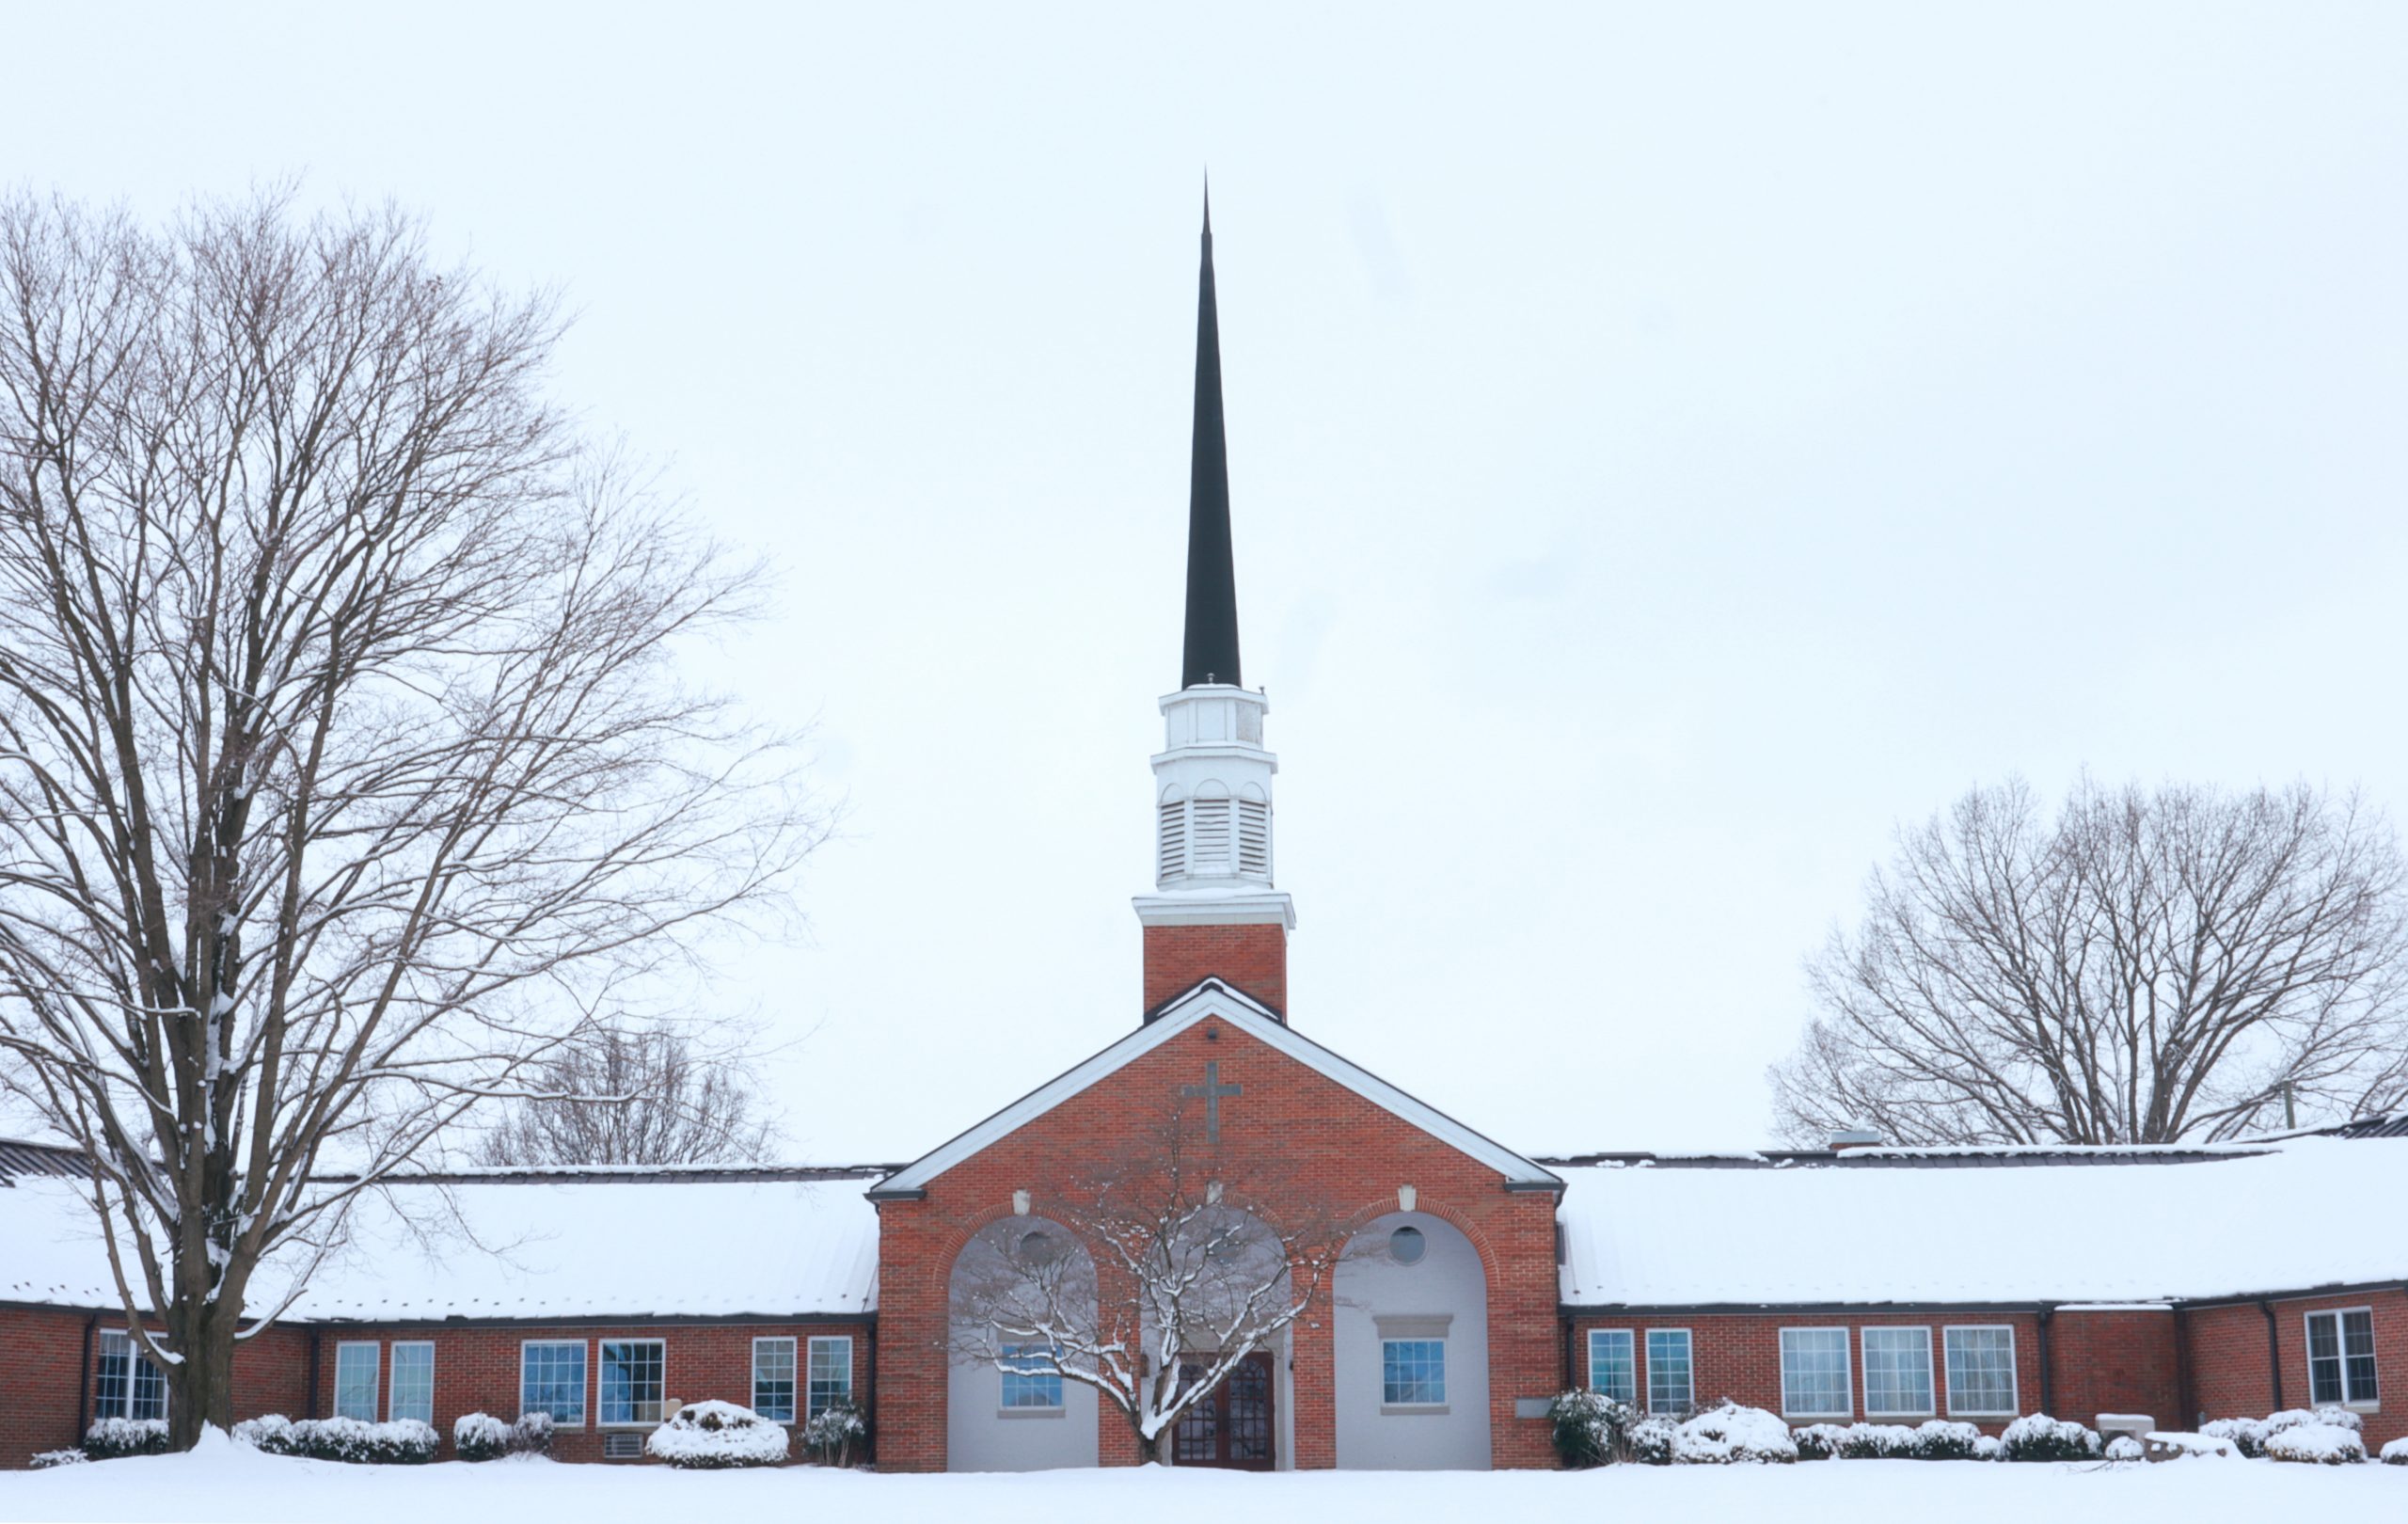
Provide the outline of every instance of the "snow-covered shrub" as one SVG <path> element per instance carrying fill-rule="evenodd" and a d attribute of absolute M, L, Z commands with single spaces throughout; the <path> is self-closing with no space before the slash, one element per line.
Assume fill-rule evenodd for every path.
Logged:
<path fill-rule="evenodd" d="M 2153 1460 L 2198 1458 L 2219 1459 L 2239 1459 L 2239 1446 L 2230 1438 L 2195 1433 L 2153 1431 L 2144 1436 L 2142 1441 L 2147 1457 Z"/>
<path fill-rule="evenodd" d="M 81 1449 L 61 1449 L 34 1453 L 29 1464 L 33 1469 L 54 1468 L 58 1467 L 87 1463 L 90 1458 Z"/>
<path fill-rule="evenodd" d="M 300 1453 L 294 1439 L 294 1423 L 282 1415 L 271 1414 L 237 1422 L 232 1429 L 232 1438 L 272 1455 Z"/>
<path fill-rule="evenodd" d="M 1978 1461 L 2000 1461 L 2005 1459 L 2005 1448 L 2002 1437 L 1990 1436 L 1981 1436 L 1976 1439 L 1972 1458 Z"/>
<path fill-rule="evenodd" d="M 2104 1458 L 2111 1462 L 2137 1462 L 2145 1459 L 2145 1450 L 2140 1440 L 2129 1434 L 2119 1434 L 2105 1444 Z"/>
<path fill-rule="evenodd" d="M 864 1446 L 869 1430 L 865 1413 L 848 1400 L 837 1399 L 805 1423 L 801 1431 L 802 1441 L 821 1465 L 841 1467 L 850 1465 L 853 1455 Z"/>
<path fill-rule="evenodd" d="M 2379 1456 L 2382 1464 L 2408 1466 L 2408 1436 L 2387 1441 L 2380 1450 Z M 53 1453 L 76 1453 L 71 1452 Z"/>
<path fill-rule="evenodd" d="M 2329 1405 L 2313 1409 L 2296 1408 L 2283 1410 L 2262 1419 L 2241 1417 L 2214 1421 L 2203 1425 L 2200 1432 L 2206 1436 L 2230 1440 L 2243 1456 L 2254 1458 L 2265 1455 L 2270 1438 L 2289 1429 L 2316 1424 L 2345 1429 L 2354 1434 L 2362 1433 L 2363 1421 L 2359 1415 L 2343 1407 Z"/>
<path fill-rule="evenodd" d="M 2264 1421 L 2253 1418 L 2236 1418 L 2212 1421 L 2202 1425 L 2199 1432 L 2206 1437 L 2226 1440 L 2235 1446 L 2241 1456 L 2255 1458 L 2262 1455 L 2265 1437 Z"/>
<path fill-rule="evenodd" d="M 132 1456 L 166 1453 L 169 1448 L 167 1424 L 165 1420 L 133 1420 L 114 1417 L 98 1420 L 88 1428 L 81 1448 L 90 1461 Z"/>
<path fill-rule="evenodd" d="M 1910 1458 L 1915 1454 L 1915 1431 L 1902 1425 L 1858 1422 L 1840 1430 L 1837 1442 L 1840 1457 L 1851 1459 Z"/>
<path fill-rule="evenodd" d="M 433 1459 L 439 1441 L 432 1425 L 413 1419 L 379 1423 L 346 1418 L 292 1421 L 280 1415 L 268 1415 L 236 1424 L 233 1437 L 266 1453 L 291 1455 L 352 1464 L 423 1464 Z"/>
<path fill-rule="evenodd" d="M 2099 1434 L 2085 1426 L 2070 1421 L 2058 1421 L 2045 1414 L 2033 1414 L 2020 1418 L 2008 1425 L 2002 1436 L 2004 1458 L 2009 1461 L 2063 1461 L 2094 1459 L 2100 1455 L 2104 1447 Z"/>
<path fill-rule="evenodd" d="M 1932 1419 L 1912 1431 L 1911 1453 L 1914 1458 L 1928 1460 L 1968 1460 L 1975 1458 L 1981 1435 L 1974 1424 Z"/>
<path fill-rule="evenodd" d="M 540 1410 L 520 1415 L 512 1427 L 510 1452 L 515 1454 L 548 1455 L 552 1444 L 555 1425 L 552 1414 Z"/>
<path fill-rule="evenodd" d="M 1668 1465 L 1671 1463 L 1678 1424 L 1669 1417 L 1649 1415 L 1638 1419 L 1625 1429 L 1624 1439 L 1628 1458 L 1640 1464 Z"/>
<path fill-rule="evenodd" d="M 456 1420 L 453 1428 L 453 1445 L 458 1459 L 468 1462 L 483 1462 L 499 1458 L 511 1453 L 513 1434 L 512 1427 L 494 1416 L 480 1411 L 465 1414 Z"/>
<path fill-rule="evenodd" d="M 1798 1459 L 1798 1451 L 1784 1422 L 1768 1411 L 1726 1402 L 1690 1418 L 1677 1426 L 1672 1442 L 1672 1458 L 1676 1464 L 1787 1464 Z"/>
<path fill-rule="evenodd" d="M 1556 1397 L 1549 1407 L 1553 1445 L 1560 1460 L 1569 1468 L 1587 1468 L 1628 1458 L 1626 1436 L 1640 1416 L 1633 1406 L 1600 1393 L 1587 1390 L 1568 1390 Z"/>
<path fill-rule="evenodd" d="M 1793 1430 L 1792 1438 L 1801 1461 L 1821 1460 L 1834 1458 L 1840 1453 L 1840 1441 L 1845 1433 L 1845 1426 L 1829 1423 L 1816 1423 Z"/>
<path fill-rule="evenodd" d="M 2308 1422 L 2292 1424 L 2269 1435 L 2264 1445 L 2267 1457 L 2276 1461 L 2317 1464 L 2345 1464 L 2362 1462 L 2368 1457 L 2358 1431 L 2337 1424 Z"/>
<path fill-rule="evenodd" d="M 787 1459 L 790 1438 L 786 1428 L 737 1405 L 717 1400 L 690 1404 L 653 1432 L 646 1443 L 647 1453 L 682 1468 L 714 1468 L 779 1465 Z"/>

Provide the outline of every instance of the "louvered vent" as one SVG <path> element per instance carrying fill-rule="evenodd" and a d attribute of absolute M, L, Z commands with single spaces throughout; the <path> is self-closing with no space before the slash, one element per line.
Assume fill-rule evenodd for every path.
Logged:
<path fill-rule="evenodd" d="M 642 1459 L 643 1454 L 643 1436 L 636 1433 L 613 1432 L 603 1436 L 603 1452 L 605 1459 Z"/>
<path fill-rule="evenodd" d="M 1238 865 L 1240 874 L 1268 878 L 1270 873 L 1270 838 L 1267 802 L 1256 800 L 1239 800 L 1238 804 Z"/>
<path fill-rule="evenodd" d="M 1176 801 L 1163 803 L 1159 807 L 1158 877 L 1165 881 L 1187 871 L 1186 803 Z"/>
<path fill-rule="evenodd" d="M 1196 799 L 1192 804 L 1190 853 L 1194 872 L 1201 875 L 1228 872 L 1231 857 L 1231 801 L 1227 798 Z"/>

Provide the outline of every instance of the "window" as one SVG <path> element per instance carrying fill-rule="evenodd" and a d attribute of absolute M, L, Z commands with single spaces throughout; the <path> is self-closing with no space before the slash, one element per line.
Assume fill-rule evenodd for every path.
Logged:
<path fill-rule="evenodd" d="M 2311 1401 L 2317 1404 L 2338 1403 L 2353 1405 L 2373 1405 L 2379 1401 L 2370 1310 L 2351 1310 L 2342 1311 L 2309 1313 L 2306 1320 Z"/>
<path fill-rule="evenodd" d="M 601 1341 L 598 1368 L 598 1419 L 602 1424 L 657 1423 L 662 1421 L 665 1354 L 664 1341 L 657 1340 Z"/>
<path fill-rule="evenodd" d="M 1694 1407 L 1690 1333 L 1686 1329 L 1652 1329 L 1647 1332 L 1646 1347 L 1649 1412 L 1667 1415 L 1686 1415 Z"/>
<path fill-rule="evenodd" d="M 380 1346 L 374 1341 L 359 1342 L 344 1341 L 337 1346 L 333 1409 L 335 1417 L 376 1421 L 378 1373 Z"/>
<path fill-rule="evenodd" d="M 782 1422 L 792 1422 L 796 1416 L 796 1340 L 789 1338 L 755 1338 L 752 1342 L 752 1408 L 763 1417 Z"/>
<path fill-rule="evenodd" d="M 1944 1332 L 1950 1413 L 1961 1416 L 2010 1416 L 2019 1411 L 2015 1361 L 2014 1329 L 2009 1326 L 1948 1327 Z"/>
<path fill-rule="evenodd" d="M 586 1344 L 581 1341 L 546 1341 L 522 1343 L 521 1415 L 538 1411 L 548 1412 L 558 1426 L 583 1427 L 585 1412 Z"/>
<path fill-rule="evenodd" d="M 835 1402 L 849 1402 L 852 1387 L 852 1341 L 849 1336 L 813 1337 L 809 1341 L 809 1378 L 807 1417 L 816 1417 Z"/>
<path fill-rule="evenodd" d="M 1784 1414 L 1797 1417 L 1843 1418 L 1852 1416 L 1853 1405 L 1849 1366 L 1849 1341 L 1846 1327 L 1782 1329 L 1780 1335 Z"/>
<path fill-rule="evenodd" d="M 433 1423 L 434 1345 L 431 1341 L 395 1342 L 392 1346 L 388 1417 L 393 1420 L 412 1419 Z"/>
<path fill-rule="evenodd" d="M 1390 1233 L 1388 1246 L 1391 1259 L 1401 1265 L 1411 1265 L 1418 1263 L 1424 1258 L 1427 1248 L 1426 1235 L 1417 1228 L 1408 1225 L 1399 1227 Z"/>
<path fill-rule="evenodd" d="M 1444 1339 L 1388 1339 L 1383 1341 L 1383 1406 L 1433 1406 L 1447 1404 Z"/>
<path fill-rule="evenodd" d="M 1861 1332 L 1866 1414 L 1870 1416 L 1916 1416 L 1935 1413 L 1930 1330 L 1926 1327 L 1865 1327 Z"/>
<path fill-rule="evenodd" d="M 164 1373 L 145 1356 L 135 1355 L 132 1334 L 121 1331 L 103 1331 L 99 1334 L 94 1396 L 94 1417 L 142 1420 L 164 1420 L 166 1410 L 166 1385 Z"/>
<path fill-rule="evenodd" d="M 1634 1338 L 1630 1330 L 1591 1329 L 1588 1335 L 1589 1389 L 1627 1405 L 1637 1403 Z"/>
<path fill-rule="evenodd" d="M 1044 1344 L 1006 1344 L 1003 1349 L 1002 1394 L 1001 1405 L 1005 1409 L 1058 1410 L 1063 1406 L 1062 1376 Z"/>

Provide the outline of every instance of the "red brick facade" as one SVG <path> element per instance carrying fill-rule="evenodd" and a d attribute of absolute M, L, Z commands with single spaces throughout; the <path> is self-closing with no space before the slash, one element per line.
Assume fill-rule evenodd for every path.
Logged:
<path fill-rule="evenodd" d="M 1150 1012 L 1210 977 L 1217 977 L 1284 1018 L 1288 1010 L 1287 929 L 1276 923 L 1246 925 L 1171 926 L 1148 925 L 1144 929 L 1144 986 L 1142 1009 Z"/>

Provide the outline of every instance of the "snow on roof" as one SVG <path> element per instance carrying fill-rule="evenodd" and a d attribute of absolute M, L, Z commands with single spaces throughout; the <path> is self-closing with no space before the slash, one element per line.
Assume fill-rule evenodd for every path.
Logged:
<path fill-rule="evenodd" d="M 580 1181 L 493 1180 L 444 1184 L 397 1183 L 360 1198 L 347 1247 L 317 1269 L 287 1316 L 312 1322 L 858 1314 L 875 1310 L 878 1224 L 860 1173 L 830 1179 L 796 1179 L 797 1171 L 755 1171 L 716 1178 L 610 1175 Z M 0 1193 L 0 1301 L 104 1308 L 118 1306 L 107 1261 L 87 1203 L 72 1181 L 20 1178 Z M 265 1268 L 249 1299 L 250 1311 L 265 1311 L 282 1294 Z"/>
<path fill-rule="evenodd" d="M 2178 1167 L 2014 1167 L 1920 1169 L 1830 1164 L 1775 1169 L 1697 1169 L 1564 1166 L 1562 1301 L 1576 1306 L 1689 1306 L 1783 1304 L 2129 1302 L 2206 1298 L 2398 1279 L 2408 1273 L 2408 1216 L 2389 1206 L 2408 1170 L 2408 1140 L 2302 1138 L 2271 1148 L 2205 1157 Z"/>

